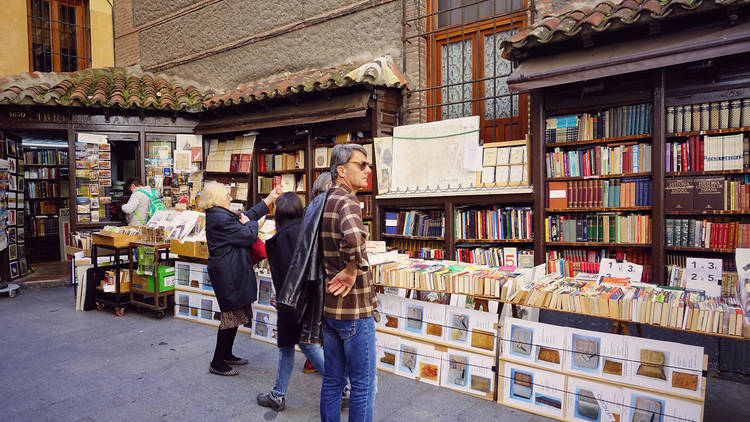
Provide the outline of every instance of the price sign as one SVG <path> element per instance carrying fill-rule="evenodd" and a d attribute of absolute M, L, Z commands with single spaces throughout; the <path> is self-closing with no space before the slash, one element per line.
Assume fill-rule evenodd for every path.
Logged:
<path fill-rule="evenodd" d="M 617 260 L 608 258 L 602 258 L 600 264 L 598 276 L 601 277 L 605 277 L 626 278 L 633 282 L 640 282 L 643 271 L 643 266 L 638 264 L 632 263 L 626 261 L 618 262 Z"/>
<path fill-rule="evenodd" d="M 721 296 L 721 287 L 719 283 L 722 275 L 722 259 L 690 258 L 686 258 L 686 267 L 684 272 L 682 281 L 685 288 L 705 291 L 708 296 Z"/>

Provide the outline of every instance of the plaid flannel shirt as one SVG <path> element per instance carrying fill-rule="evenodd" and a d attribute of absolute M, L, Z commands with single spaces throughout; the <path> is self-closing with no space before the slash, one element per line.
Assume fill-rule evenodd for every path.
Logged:
<path fill-rule="evenodd" d="M 360 205 L 354 193 L 345 184 L 335 183 L 329 191 L 323 214 L 321 225 L 321 248 L 323 252 L 323 263 L 326 275 L 326 283 L 323 316 L 339 320 L 349 320 L 372 317 L 373 310 L 377 308 L 377 297 L 372 285 L 372 277 L 365 253 L 365 243 L 368 237 L 368 233 L 362 221 Z M 329 292 L 327 287 L 332 278 L 346 267 L 352 261 L 357 263 L 358 269 L 355 283 L 350 292 L 345 296 L 335 296 Z"/>

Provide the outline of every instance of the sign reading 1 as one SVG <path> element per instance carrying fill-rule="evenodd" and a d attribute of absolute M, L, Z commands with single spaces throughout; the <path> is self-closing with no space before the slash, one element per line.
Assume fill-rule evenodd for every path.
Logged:
<path fill-rule="evenodd" d="M 600 264 L 598 276 L 601 277 L 627 278 L 632 282 L 640 282 L 643 271 L 643 266 L 638 264 L 633 263 L 626 261 L 618 262 L 617 260 L 609 258 L 602 258 Z"/>

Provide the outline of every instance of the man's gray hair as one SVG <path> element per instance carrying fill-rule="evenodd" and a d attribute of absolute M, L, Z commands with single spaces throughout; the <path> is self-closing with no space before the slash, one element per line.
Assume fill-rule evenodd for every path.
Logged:
<path fill-rule="evenodd" d="M 319 195 L 319 194 L 327 191 L 332 181 L 331 173 L 327 171 L 320 174 L 315 181 L 312 188 L 312 192 L 313 192 L 312 196 L 313 198 Z"/>
<path fill-rule="evenodd" d="M 333 149 L 331 153 L 330 164 L 331 175 L 334 181 L 338 178 L 337 167 L 346 164 L 351 158 L 355 150 L 359 151 L 367 158 L 367 153 L 364 147 L 358 144 L 338 144 L 333 147 Z"/>

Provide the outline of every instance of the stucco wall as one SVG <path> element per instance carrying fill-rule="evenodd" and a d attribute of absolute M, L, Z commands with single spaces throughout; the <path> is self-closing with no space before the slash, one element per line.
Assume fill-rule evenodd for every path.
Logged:
<path fill-rule="evenodd" d="M 301 29 L 281 33 L 266 39 L 176 66 L 166 66 L 164 73 L 174 74 L 209 83 L 218 88 L 230 88 L 242 83 L 284 72 L 293 72 L 337 65 L 350 61 L 367 60 L 390 53 L 399 64 L 401 59 L 401 1 L 393 1 L 328 20 L 323 17 L 351 4 L 351 1 L 331 0 L 280 2 L 248 2 L 240 0 L 224 0 L 190 12 L 152 27 L 146 27 L 138 32 L 139 62 L 145 69 L 158 68 L 166 62 L 221 46 L 230 45 L 243 38 L 266 34 L 290 24 L 321 16 L 320 23 L 310 22 Z M 137 5 L 144 0 L 134 0 L 134 17 L 138 16 Z M 150 22 L 159 18 L 155 11 Z M 166 8 L 160 14 L 168 13 Z"/>
<path fill-rule="evenodd" d="M 0 50 L 2 53 L 2 59 L 0 59 L 0 76 L 25 72 L 30 71 L 29 58 L 29 38 L 27 24 L 27 4 L 26 0 L 5 0 L 3 3 L 3 12 L 0 18 L 0 25 L 2 28 L 2 34 L 0 37 Z"/>
<path fill-rule="evenodd" d="M 90 0 L 89 6 L 91 33 L 91 43 L 92 65 L 93 68 L 114 66 L 114 61 L 113 27 L 112 22 L 112 7 L 107 0 Z"/>

